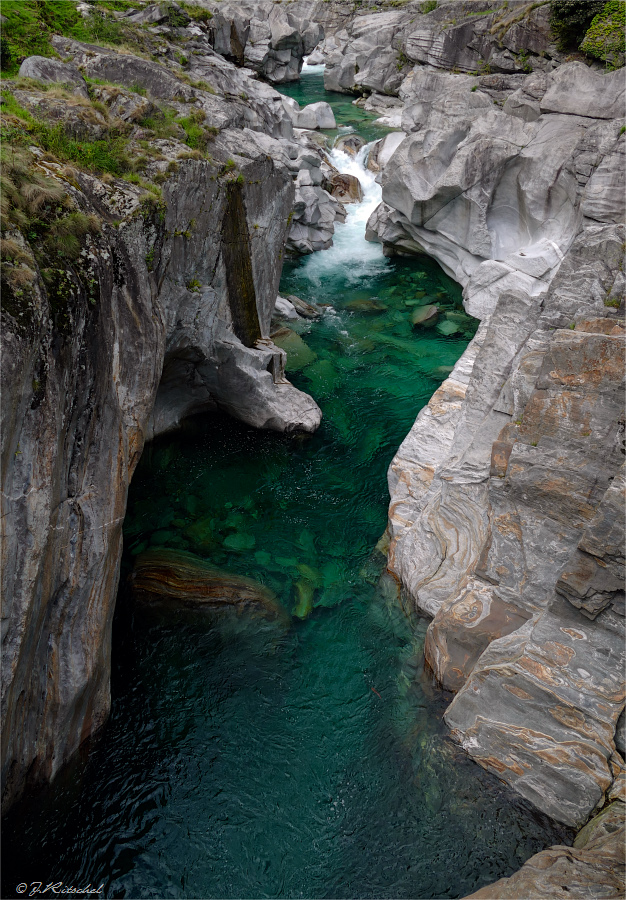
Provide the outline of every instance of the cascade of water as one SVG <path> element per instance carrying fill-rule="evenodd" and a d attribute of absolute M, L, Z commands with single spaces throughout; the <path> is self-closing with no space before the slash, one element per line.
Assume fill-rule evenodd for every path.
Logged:
<path fill-rule="evenodd" d="M 303 66 L 301 72 L 301 76 L 314 75 L 323 75 L 325 66 L 324 64 L 313 65 L 309 65 L 307 62 L 308 57 L 304 57 L 303 62 Z"/>
<path fill-rule="evenodd" d="M 303 263 L 307 275 L 314 284 L 320 285 L 326 276 L 336 275 L 337 271 L 342 270 L 350 281 L 357 281 L 365 277 L 373 277 L 383 271 L 389 261 L 383 256 L 381 244 L 365 241 L 365 228 L 368 218 L 381 200 L 381 187 L 375 180 L 375 175 L 366 168 L 367 155 L 373 144 L 369 144 L 360 149 L 355 158 L 338 149 L 333 149 L 330 155 L 331 163 L 343 174 L 355 175 L 359 180 L 363 190 L 363 200 L 359 203 L 345 204 L 348 214 L 345 224 L 336 224 L 332 248 L 310 255 Z"/>

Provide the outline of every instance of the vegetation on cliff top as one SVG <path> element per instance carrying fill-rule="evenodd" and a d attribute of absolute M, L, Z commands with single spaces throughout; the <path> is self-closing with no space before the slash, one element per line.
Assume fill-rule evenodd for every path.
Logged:
<path fill-rule="evenodd" d="M 626 23 L 626 6 L 622 0 L 556 0 L 550 0 L 550 24 L 559 48 L 563 51 L 572 50 L 580 50 L 590 57 L 603 61 L 609 69 L 624 66 L 625 50 L 624 30 Z"/>

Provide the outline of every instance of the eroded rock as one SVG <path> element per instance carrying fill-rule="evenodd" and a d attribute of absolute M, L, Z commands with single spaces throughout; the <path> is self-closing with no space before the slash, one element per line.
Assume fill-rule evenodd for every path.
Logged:
<path fill-rule="evenodd" d="M 133 597 L 139 602 L 146 605 L 163 605 L 174 609 L 186 608 L 209 613 L 219 612 L 232 607 L 240 614 L 256 615 L 289 626 L 290 616 L 271 590 L 251 579 L 215 568 L 200 558 L 188 552 L 163 548 L 149 550 L 136 557 L 133 570 L 128 580 Z"/>

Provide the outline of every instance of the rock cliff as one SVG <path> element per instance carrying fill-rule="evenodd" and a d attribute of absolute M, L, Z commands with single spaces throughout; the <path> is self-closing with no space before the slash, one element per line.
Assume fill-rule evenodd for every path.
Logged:
<path fill-rule="evenodd" d="M 284 7 L 260 0 L 248 3 L 190 3 L 206 14 L 194 17 L 174 4 L 155 4 L 117 18 L 138 37 L 128 53 L 58 35 L 51 45 L 63 60 L 27 59 L 2 108 L 8 188 L 4 193 L 2 458 L 3 496 L 3 796 L 11 803 L 29 783 L 47 780 L 102 723 L 108 713 L 110 634 L 127 489 L 145 440 L 176 427 L 183 417 L 219 406 L 252 425 L 283 430 L 316 428 L 320 410 L 284 379 L 283 354 L 268 338 L 284 249 L 301 254 L 328 246 L 343 207 L 328 193 L 334 176 L 310 130 L 323 125 L 326 110 L 300 110 L 257 77 L 276 83 L 296 79 L 304 56 L 323 38 L 327 88 L 364 95 L 358 101 L 399 129 L 369 156 L 383 185 L 383 200 L 367 227 L 388 254 L 430 253 L 464 288 L 465 306 L 482 324 L 461 360 L 418 418 L 390 466 L 389 569 L 430 622 L 427 659 L 440 683 L 456 695 L 445 716 L 455 738 L 480 763 L 556 819 L 578 827 L 608 799 L 624 798 L 623 726 L 624 280 L 624 78 L 563 61 L 549 34 L 546 5 L 446 2 L 427 13 L 421 1 L 355 15 L 351 4 L 297 0 Z M 588 872 L 614 853 L 602 840 L 581 845 L 575 862 Z M 559 873 L 562 855 L 553 850 L 529 867 Z M 500 896 L 523 889 L 507 882 Z"/>
<path fill-rule="evenodd" d="M 293 388 L 284 376 L 284 353 L 268 339 L 300 165 L 292 165 L 302 151 L 281 96 L 213 51 L 206 37 L 177 25 L 175 39 L 186 29 L 198 45 L 185 73 L 174 57 L 178 45 L 159 32 L 160 62 L 59 36 L 52 41 L 66 62 L 36 57 L 26 60 L 17 79 L 3 83 L 3 188 L 2 547 L 2 748 L 5 809 L 27 785 L 50 779 L 74 751 L 101 726 L 109 710 L 110 631 L 118 578 L 127 489 L 145 441 L 177 426 L 184 416 L 220 407 L 258 428 L 314 431 L 322 415 L 312 399 Z"/>
<path fill-rule="evenodd" d="M 368 223 L 368 238 L 381 241 L 389 254 L 429 253 L 463 286 L 466 310 L 481 319 L 479 331 L 453 372 L 421 413 L 390 467 L 389 567 L 424 614 L 433 617 L 426 643 L 427 659 L 441 685 L 457 694 L 445 715 L 453 736 L 477 760 L 554 818 L 577 827 L 614 792 L 623 790 L 623 760 L 615 745 L 615 728 L 624 707 L 624 416 L 624 73 L 599 74 L 581 63 L 567 63 L 552 72 L 537 71 L 524 77 L 460 75 L 417 66 L 402 81 L 395 110 L 405 135 L 396 139 L 391 155 L 379 149 L 383 202 Z"/>

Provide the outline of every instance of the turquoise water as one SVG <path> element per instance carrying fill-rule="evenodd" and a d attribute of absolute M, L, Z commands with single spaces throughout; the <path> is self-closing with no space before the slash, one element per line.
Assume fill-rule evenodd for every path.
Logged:
<path fill-rule="evenodd" d="M 331 139 L 338 134 L 344 133 L 348 130 L 355 130 L 367 141 L 377 140 L 391 130 L 385 126 L 375 125 L 374 122 L 378 115 L 367 112 L 355 106 L 352 102 L 355 98 L 351 95 L 326 91 L 323 85 L 323 67 L 319 66 L 309 67 L 305 66 L 302 71 L 300 80 L 279 86 L 280 92 L 296 100 L 302 107 L 308 104 L 323 101 L 327 102 L 332 106 L 338 129 L 325 131 Z"/>
<path fill-rule="evenodd" d="M 91 755 L 68 768 L 49 789 L 18 807 L 4 826 L 3 897 L 10 897 L 18 881 L 57 880 L 76 885 L 104 883 L 106 897 L 257 898 L 263 897 L 412 898 L 460 897 L 518 868 L 531 854 L 553 842 L 569 842 L 569 833 L 534 810 L 466 758 L 448 739 L 442 716 L 447 702 L 423 668 L 423 641 L 427 625 L 402 604 L 376 545 L 387 523 L 386 469 L 416 416 L 463 351 L 477 324 L 462 312 L 459 289 L 432 260 L 385 260 L 380 247 L 363 241 L 364 221 L 377 201 L 376 184 L 362 171 L 366 199 L 337 230 L 334 248 L 285 266 L 281 290 L 327 306 L 322 318 L 275 337 L 288 350 L 288 373 L 298 387 L 311 393 L 323 409 L 323 425 L 312 437 L 258 432 L 222 415 L 191 420 L 180 433 L 147 446 L 131 486 L 125 532 L 124 564 L 114 630 L 111 717 Z M 159 612 L 135 606 L 126 586 L 135 556 L 150 547 L 178 548 L 267 585 L 294 616 L 290 629 L 279 631 L 252 618 L 217 619 L 190 612 Z M 429 329 L 412 327 L 411 313 L 426 303 L 439 305 L 439 321 Z M 361 165 L 338 156 L 346 167 Z"/>

